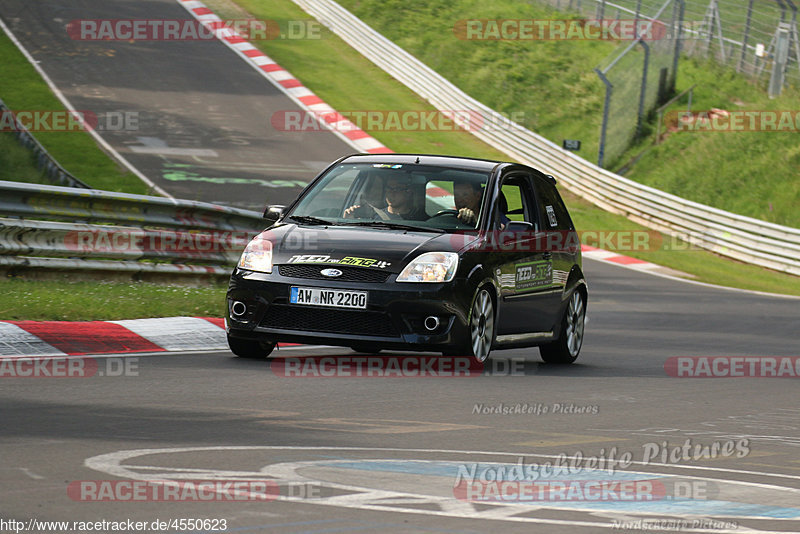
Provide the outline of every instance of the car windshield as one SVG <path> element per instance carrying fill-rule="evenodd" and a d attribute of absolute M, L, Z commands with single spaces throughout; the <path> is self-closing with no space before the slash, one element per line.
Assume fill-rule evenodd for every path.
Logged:
<path fill-rule="evenodd" d="M 480 219 L 483 194 L 488 178 L 488 173 L 454 168 L 413 164 L 342 163 L 325 174 L 287 215 L 290 220 L 303 224 L 324 224 L 349 225 L 379 228 L 391 228 L 445 231 L 468 230 L 476 229 Z"/>

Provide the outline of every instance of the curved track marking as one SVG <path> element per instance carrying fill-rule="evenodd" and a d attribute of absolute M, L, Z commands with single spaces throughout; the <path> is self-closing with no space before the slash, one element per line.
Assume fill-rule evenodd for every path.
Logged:
<path fill-rule="evenodd" d="M 427 464 L 440 466 L 452 462 L 425 460 L 375 459 L 332 459 L 271 464 L 254 471 L 220 471 L 209 469 L 164 467 L 145 465 L 122 465 L 127 460 L 161 454 L 185 453 L 215 451 L 256 451 L 285 450 L 294 451 L 389 452 L 557 458 L 557 455 L 511 453 L 507 452 L 357 447 L 275 446 L 220 446 L 216 447 L 198 447 L 124 450 L 88 458 L 84 463 L 86 467 L 114 476 L 142 480 L 156 480 L 204 477 L 232 478 L 277 477 L 276 482 L 322 482 L 297 473 L 301 469 L 350 463 L 389 462 Z M 620 528 L 613 523 L 603 522 L 522 517 L 515 515 L 542 508 L 598 514 L 652 516 L 686 517 L 685 509 L 679 512 L 640 512 L 635 510 L 589 509 L 553 506 L 551 502 L 540 504 L 500 503 L 479 503 L 488 509 L 478 510 L 469 502 L 456 500 L 451 495 L 446 497 L 374 488 L 324 481 L 324 486 L 352 493 L 308 500 L 289 496 L 279 496 L 280 500 L 367 510 L 410 513 L 487 520 L 496 520 L 585 527 Z M 747 487 L 800 494 L 800 490 L 776 485 L 696 476 L 685 476 L 697 480 L 706 480 Z M 687 532 L 717 532 L 721 533 L 766 532 L 786 533 L 794 531 L 769 531 L 745 529 L 740 526 L 734 530 L 683 528 Z M 708 514 L 717 517 L 775 521 L 800 519 L 799 509 L 797 518 L 790 518 L 719 514 Z M 667 465 L 676 469 L 704 469 L 742 474 L 750 472 L 719 468 L 705 468 L 694 466 Z M 439 510 L 413 508 L 412 505 L 437 505 Z M 799 478 L 795 476 L 770 473 L 759 473 L 763 476 Z M 644 474 L 666 477 L 677 475 L 653 472 Z M 649 464 L 658 467 L 666 464 Z"/>

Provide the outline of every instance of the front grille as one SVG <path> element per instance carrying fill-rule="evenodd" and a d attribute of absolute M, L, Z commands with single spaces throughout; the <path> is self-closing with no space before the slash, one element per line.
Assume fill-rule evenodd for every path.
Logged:
<path fill-rule="evenodd" d="M 368 311 L 343 310 L 327 308 L 299 307 L 288 305 L 272 304 L 268 309 L 266 314 L 261 322 L 260 326 L 268 328 L 314 332 L 320 332 L 387 337 L 398 337 L 397 331 L 388 315 L 380 312 Z"/>
<path fill-rule="evenodd" d="M 385 271 L 367 268 L 349 267 L 333 265 L 319 265 L 297 264 L 295 265 L 278 265 L 278 271 L 281 276 L 296 278 L 323 280 L 331 280 L 353 282 L 378 283 L 382 283 L 386 281 L 390 273 Z M 334 278 L 324 276 L 319 273 L 326 268 L 335 268 L 342 271 L 342 275 Z"/>

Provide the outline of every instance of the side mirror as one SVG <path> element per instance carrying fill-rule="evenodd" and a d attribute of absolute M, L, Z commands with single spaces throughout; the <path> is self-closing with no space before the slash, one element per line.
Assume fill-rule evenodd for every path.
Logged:
<path fill-rule="evenodd" d="M 510 221 L 506 226 L 505 231 L 514 233 L 525 232 L 531 232 L 534 230 L 534 226 L 532 223 L 524 221 Z"/>
<path fill-rule="evenodd" d="M 279 220 L 283 217 L 286 207 L 287 206 L 281 205 L 270 205 L 266 207 L 263 217 L 271 225 L 275 224 Z"/>

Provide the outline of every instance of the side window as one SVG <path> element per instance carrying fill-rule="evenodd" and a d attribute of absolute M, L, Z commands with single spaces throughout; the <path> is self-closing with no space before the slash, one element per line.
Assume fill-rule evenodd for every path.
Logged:
<path fill-rule="evenodd" d="M 425 188 L 425 210 L 429 215 L 433 215 L 443 210 L 455 208 L 455 204 L 454 197 L 452 192 L 453 188 L 453 183 L 448 181 L 443 181 L 434 180 L 427 182 Z"/>
<path fill-rule="evenodd" d="M 536 185 L 539 208 L 542 214 L 542 219 L 546 229 L 567 230 L 573 230 L 573 224 L 566 208 L 554 184 L 537 176 L 534 180 Z"/>
<path fill-rule="evenodd" d="M 511 221 L 522 221 L 531 223 L 535 232 L 539 230 L 539 220 L 536 207 L 533 196 L 529 177 L 517 174 L 506 177 L 501 186 L 501 197 L 499 202 L 500 214 L 500 223 Z"/>

